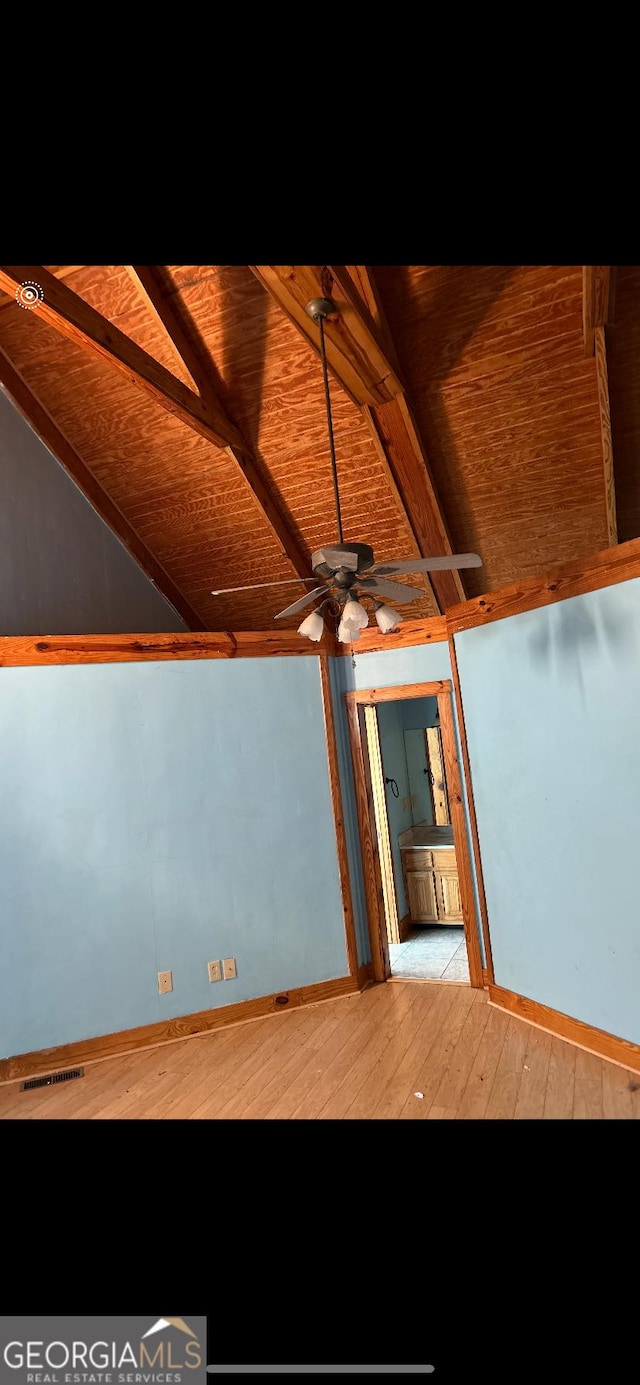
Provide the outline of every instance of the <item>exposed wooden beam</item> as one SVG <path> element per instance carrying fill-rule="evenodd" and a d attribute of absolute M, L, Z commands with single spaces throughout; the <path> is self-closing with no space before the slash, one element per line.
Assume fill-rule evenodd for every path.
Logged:
<path fill-rule="evenodd" d="M 378 452 L 385 458 L 398 499 L 419 554 L 425 557 L 453 552 L 445 520 L 429 470 L 426 454 L 408 403 L 395 352 L 372 276 L 365 266 L 249 266 L 317 352 L 319 330 L 304 308 L 313 297 L 329 296 L 337 307 L 337 315 L 325 320 L 325 341 L 328 367 L 348 394 L 362 409 Z M 440 611 L 465 600 L 466 594 L 459 572 L 430 573 L 430 585 Z"/>
<path fill-rule="evenodd" d="M 603 458 L 604 482 L 608 540 L 610 547 L 618 543 L 618 537 L 612 447 L 612 437 L 605 336 L 604 326 L 597 326 L 595 330 L 595 352 L 597 383 Z"/>
<path fill-rule="evenodd" d="M 420 552 L 424 557 L 436 553 L 451 553 L 452 549 L 442 507 L 436 493 L 423 443 L 411 411 L 406 391 L 402 390 L 388 405 L 374 406 L 368 416 L 370 426 L 382 440 L 386 455 Z M 367 266 L 347 266 L 349 271 L 375 322 L 396 375 L 400 378 L 401 372 L 392 337 L 373 275 Z M 452 570 L 441 574 L 431 574 L 431 585 L 441 611 L 465 598 L 466 594 L 459 572 Z"/>
<path fill-rule="evenodd" d="M 598 398 L 603 457 L 604 483 L 608 543 L 612 546 L 617 544 L 617 523 L 612 450 L 612 438 L 606 354 L 605 325 L 612 318 L 614 301 L 614 271 L 608 266 L 587 266 L 583 267 L 583 331 L 585 355 L 589 357 L 595 355 Z"/>
<path fill-rule="evenodd" d="M 391 400 L 403 387 L 391 363 L 377 327 L 345 267 L 311 266 L 252 266 L 251 270 L 304 335 L 315 350 L 319 351 L 319 328 L 306 312 L 307 303 L 317 297 L 330 297 L 337 307 L 337 316 L 327 318 L 324 323 L 327 364 L 355 403 L 371 405 Z"/>
<path fill-rule="evenodd" d="M 44 444 L 72 478 L 96 512 L 120 540 L 157 589 L 173 607 L 186 623 L 190 630 L 205 631 L 206 625 L 104 489 L 56 424 L 51 416 L 29 387 L 21 374 L 0 347 L 0 380 L 16 406 Z"/>
<path fill-rule="evenodd" d="M 11 292 L 27 280 L 36 282 L 43 290 L 44 298 L 31 309 L 34 316 L 44 321 L 68 338 L 111 364 L 164 408 L 221 449 L 231 445 L 244 449 L 248 446 L 237 428 L 226 416 L 221 406 L 210 399 L 205 402 L 116 327 L 42 266 L 0 266 L 0 286 Z"/>
<path fill-rule="evenodd" d="M 49 272 L 53 274 L 59 279 L 65 279 L 85 267 L 81 265 L 71 265 L 69 266 L 45 266 Z M 15 293 L 10 295 L 0 291 L 0 310 L 15 304 Z"/>
<path fill-rule="evenodd" d="M 161 327 L 172 349 L 187 371 L 201 398 L 208 399 L 214 392 L 212 384 L 207 378 L 205 369 L 185 331 L 183 324 L 177 316 L 175 305 L 175 296 L 167 297 L 166 269 L 161 266 L 127 265 L 125 267 L 147 307 Z"/>
<path fill-rule="evenodd" d="M 604 326 L 608 319 L 610 288 L 610 267 L 584 265 L 583 270 L 583 331 L 585 356 L 593 356 L 595 351 L 595 328 Z"/>
<path fill-rule="evenodd" d="M 43 665 L 65 665 L 173 660 L 222 659 L 291 656 L 314 657 L 333 652 L 331 641 L 324 638 L 320 646 L 314 645 L 296 632 L 247 631 L 237 632 L 190 633 L 107 635 L 56 635 L 21 637 L 0 637 L 0 667 Z"/>
<path fill-rule="evenodd" d="M 386 475 L 388 486 L 402 520 L 411 535 L 413 554 L 416 558 L 424 556 L 411 518 L 409 514 L 398 485 L 391 464 L 386 442 L 377 424 L 375 410 L 364 404 L 362 411 L 367 421 L 373 442 Z M 428 573 L 416 574 L 416 579 L 421 581 L 430 609 L 430 617 L 440 615 L 441 608 Z M 416 587 L 416 595 L 422 599 L 422 593 Z M 393 404 L 381 407 L 393 407 Z M 456 595 L 456 603 L 460 598 Z"/>
<path fill-rule="evenodd" d="M 419 435 L 404 394 L 386 404 L 363 409 L 371 430 L 381 442 L 421 555 L 425 557 L 451 553 L 452 549 L 444 518 L 429 471 Z M 467 598 L 459 573 L 455 570 L 429 573 L 430 582 L 441 612 Z"/>
<path fill-rule="evenodd" d="M 390 360 L 399 379 L 402 373 L 380 296 L 370 268 L 366 266 L 357 265 L 343 267 L 348 273 L 351 279 L 379 333 L 389 360 Z"/>
<path fill-rule="evenodd" d="M 270 493 L 249 446 L 238 429 L 227 417 L 211 390 L 202 398 L 178 380 L 152 357 L 42 266 L 0 266 L 0 286 L 11 292 L 27 280 L 35 281 L 43 290 L 44 298 L 30 311 L 65 336 L 100 358 L 107 361 L 169 412 L 220 449 L 226 449 L 239 465 L 259 507 L 298 575 L 310 576 L 309 557 L 291 531 L 286 517 Z"/>

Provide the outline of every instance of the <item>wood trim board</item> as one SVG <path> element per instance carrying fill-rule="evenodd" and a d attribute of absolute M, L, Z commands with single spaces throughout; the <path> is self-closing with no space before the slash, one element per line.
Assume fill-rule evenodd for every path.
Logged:
<path fill-rule="evenodd" d="M 134 1028 L 11 1057 L 0 1060 L 0 1083 L 10 1082 L 45 1073 L 60 1071 L 69 1067 L 119 1056 L 140 1049 L 149 1048 L 218 1030 L 227 1026 L 358 992 L 369 982 L 369 975 L 366 966 L 358 976 L 346 976 L 190 1014 Z"/>
<path fill-rule="evenodd" d="M 453 687 L 456 704 L 459 732 L 468 802 L 469 817 L 482 929 L 486 971 L 489 982 L 493 982 L 494 976 L 490 933 L 477 820 L 465 723 L 464 711 L 454 639 L 449 640 Z"/>
<path fill-rule="evenodd" d="M 333 707 L 327 655 L 319 657 L 322 701 L 330 787 L 334 820 L 346 942 L 349 973 L 352 977 L 358 975 L 358 964 L 357 943 L 349 867 L 342 795 L 340 781 Z"/>
<path fill-rule="evenodd" d="M 602 589 L 640 576 L 640 539 L 636 538 L 600 551 L 587 557 L 562 564 L 544 575 L 522 580 L 450 608 L 446 617 L 449 636 L 467 629 L 553 604 L 590 591 Z"/>
<path fill-rule="evenodd" d="M 498 985 L 489 985 L 489 1003 L 568 1041 L 602 1058 L 636 1072 L 640 1072 L 640 1046 L 601 1030 L 540 1003 Z"/>
<path fill-rule="evenodd" d="M 385 982 L 390 972 L 388 947 L 385 928 L 380 928 L 379 921 L 383 903 L 382 881 L 378 858 L 372 794 L 367 782 L 364 747 L 366 743 L 359 705 L 348 692 L 345 696 L 350 746 L 354 778 L 358 827 L 360 844 L 373 980 L 377 982 Z"/>
<path fill-rule="evenodd" d="M 10 636 L 0 637 L 0 667 L 100 663 L 280 656 L 322 656 L 323 646 L 314 644 L 296 632 L 262 631 L 222 632 L 179 632 L 167 634 L 87 635 L 54 634 L 41 636 L 16 637 Z M 333 648 L 329 643 L 327 653 Z"/>
<path fill-rule="evenodd" d="M 383 635 L 376 626 L 371 626 L 362 631 L 357 644 L 353 647 L 356 654 L 376 652 L 446 641 L 448 637 L 446 616 L 436 616 L 406 621 L 396 631 Z M 346 654 L 344 646 L 338 645 L 338 653 Z"/>

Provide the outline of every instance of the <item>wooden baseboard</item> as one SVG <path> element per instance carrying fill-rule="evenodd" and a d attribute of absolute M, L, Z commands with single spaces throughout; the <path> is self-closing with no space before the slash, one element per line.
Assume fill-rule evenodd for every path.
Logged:
<path fill-rule="evenodd" d="M 413 926 L 411 916 L 410 914 L 406 914 L 398 923 L 398 929 L 400 942 L 405 942 L 410 931 Z"/>
<path fill-rule="evenodd" d="M 502 987 L 489 984 L 489 1004 L 507 1011 L 532 1024 L 600 1057 L 636 1072 L 640 1071 L 640 1046 L 594 1027 Z"/>
<path fill-rule="evenodd" d="M 371 970 L 371 963 L 359 970 L 357 977 L 347 976 L 244 1001 L 155 1023 L 0 1060 L 0 1084 L 122 1055 L 140 1049 L 154 1047 L 207 1033 L 228 1026 L 362 991 L 361 974 Z"/>
<path fill-rule="evenodd" d="M 361 991 L 373 982 L 373 967 L 371 961 L 358 968 L 357 979 L 358 989 Z"/>

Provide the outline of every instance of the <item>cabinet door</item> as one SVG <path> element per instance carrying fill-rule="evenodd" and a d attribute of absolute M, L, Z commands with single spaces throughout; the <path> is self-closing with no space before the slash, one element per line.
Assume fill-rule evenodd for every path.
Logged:
<path fill-rule="evenodd" d="M 451 872 L 444 873 L 436 872 L 436 892 L 438 905 L 439 917 L 448 923 L 463 921 L 462 904 L 457 873 Z"/>
<path fill-rule="evenodd" d="M 430 921 L 437 922 L 438 914 L 436 899 L 434 875 L 432 871 L 407 871 L 405 876 L 407 889 L 410 917 L 415 921 Z"/>

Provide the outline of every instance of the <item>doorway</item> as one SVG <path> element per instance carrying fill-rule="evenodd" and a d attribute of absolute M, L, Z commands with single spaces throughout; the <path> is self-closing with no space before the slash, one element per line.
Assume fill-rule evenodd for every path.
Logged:
<path fill-rule="evenodd" d="M 451 702 L 451 683 L 444 679 L 434 683 L 345 693 L 355 779 L 374 979 L 443 980 L 480 987 L 483 982 L 473 886 Z"/>
<path fill-rule="evenodd" d="M 365 721 L 383 891 L 383 901 L 392 978 L 469 983 L 469 972 L 437 699 L 424 697 L 365 706 Z"/>

